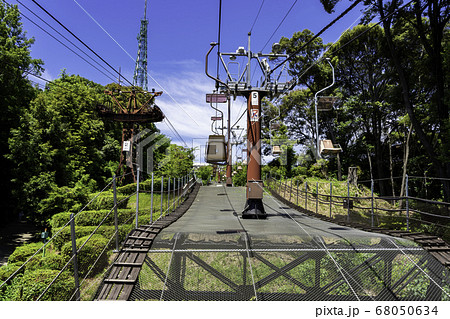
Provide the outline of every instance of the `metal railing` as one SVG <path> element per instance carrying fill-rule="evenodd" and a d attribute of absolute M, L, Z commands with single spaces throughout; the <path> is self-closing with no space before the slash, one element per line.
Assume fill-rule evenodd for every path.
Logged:
<path fill-rule="evenodd" d="M 189 190 L 196 181 L 195 175 L 190 173 L 179 178 L 165 177 L 155 178 L 153 172 L 148 186 L 141 188 L 140 176 L 142 172 L 138 168 L 136 188 L 131 194 L 119 195 L 116 181 L 123 176 L 114 176 L 112 181 L 101 191 L 97 194 L 76 214 L 62 213 L 52 217 L 52 228 L 53 236 L 44 242 L 40 248 L 26 260 L 8 264 L 3 267 L 9 267 L 11 273 L 4 281 L 0 281 L 0 300 L 92 300 L 108 266 L 120 249 L 120 244 L 134 227 L 144 224 L 150 224 L 179 207 L 185 199 Z M 150 204 L 139 199 L 139 194 L 150 193 Z M 132 197 L 136 198 L 135 209 L 125 208 Z M 105 210 L 97 209 L 103 204 L 112 207 Z M 156 191 L 154 183 L 160 183 L 160 189 Z M 38 280 L 32 280 L 34 274 Z"/>
<path fill-rule="evenodd" d="M 300 207 L 313 212 L 339 221 L 352 222 L 374 227 L 424 232 L 441 237 L 445 240 L 450 240 L 450 203 L 441 201 L 410 196 L 410 189 L 411 177 L 406 176 L 404 187 L 404 196 L 378 196 L 375 192 L 376 183 L 382 180 L 376 180 L 364 181 L 354 185 L 348 182 L 329 181 L 331 182 L 301 180 L 297 178 L 289 179 L 273 176 L 267 176 L 265 185 L 284 199 Z"/>

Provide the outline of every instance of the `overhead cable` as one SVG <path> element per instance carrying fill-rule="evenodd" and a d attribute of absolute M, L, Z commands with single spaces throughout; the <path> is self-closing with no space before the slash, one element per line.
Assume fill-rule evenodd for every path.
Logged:
<path fill-rule="evenodd" d="M 61 26 L 74 37 L 88 49 L 93 53 L 109 67 L 116 73 L 120 76 L 120 73 L 113 67 L 104 59 L 89 46 L 78 37 L 63 24 L 55 17 L 43 7 L 35 0 L 32 0 L 36 5 L 48 15 Z M 122 76 L 125 80 L 126 82 L 130 84 L 130 87 L 134 85 L 126 78 Z"/>
<path fill-rule="evenodd" d="M 261 4 L 257 14 L 251 27 L 249 33 L 251 33 L 253 29 L 253 28 L 255 25 L 260 13 L 265 1 L 266 0 L 263 0 Z"/>
<path fill-rule="evenodd" d="M 273 68 L 269 73 L 270 74 L 274 72 L 274 71 L 285 63 L 290 60 L 295 56 L 303 49 L 307 46 L 333 25 L 347 14 L 361 2 L 363 0 L 357 0 L 345 10 L 337 17 L 322 29 L 306 43 L 300 47 L 300 48 L 290 55 L 282 62 Z"/>
<path fill-rule="evenodd" d="M 262 52 L 264 49 L 275 34 L 278 30 L 291 11 L 297 2 L 299 0 L 295 0 L 293 4 L 292 4 L 290 8 L 287 12 L 270 37 L 265 44 L 261 50 Z"/>
<path fill-rule="evenodd" d="M 199 127 L 201 125 L 193 118 L 192 118 L 190 114 L 186 112 L 183 108 L 165 88 L 154 78 L 153 77 L 147 70 L 145 70 L 150 78 L 176 103 L 176 105 L 182 109 L 184 113 L 188 115 Z M 79 3 L 74 0 L 77 5 L 98 25 L 121 49 L 124 52 L 134 61 L 136 60 L 127 52 L 127 50 L 122 47 L 100 24 L 100 23 L 95 20 Z"/>
<path fill-rule="evenodd" d="M 106 77 L 116 83 L 116 79 L 112 77 L 104 72 L 87 60 L 82 56 L 76 52 L 71 48 L 61 41 L 38 24 L 21 12 L 20 13 L 22 16 L 51 37 L 69 50 L 87 63 L 92 67 L 101 73 Z M 92 59 L 91 57 L 87 55 L 88 57 Z M 95 60 L 92 61 L 96 62 L 98 64 Z M 82 51 L 82 52 L 86 54 L 86 53 Z M 103 68 L 101 65 L 99 66 Z"/>

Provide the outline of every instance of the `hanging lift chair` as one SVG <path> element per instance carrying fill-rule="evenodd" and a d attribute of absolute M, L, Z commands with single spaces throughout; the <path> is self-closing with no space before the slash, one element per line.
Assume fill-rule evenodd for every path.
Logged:
<path fill-rule="evenodd" d="M 319 96 L 318 99 L 317 110 L 320 111 L 331 111 L 333 108 L 334 104 L 338 101 L 338 97 L 330 96 Z"/>
<path fill-rule="evenodd" d="M 215 164 L 222 165 L 226 162 L 226 149 L 225 136 L 223 135 L 210 135 L 208 139 L 208 141 L 206 149 L 206 162 L 211 164 Z"/>
<path fill-rule="evenodd" d="M 340 145 L 338 144 L 333 144 L 331 140 L 322 140 L 320 141 L 319 150 L 321 155 L 333 155 L 342 152 L 342 149 Z"/>

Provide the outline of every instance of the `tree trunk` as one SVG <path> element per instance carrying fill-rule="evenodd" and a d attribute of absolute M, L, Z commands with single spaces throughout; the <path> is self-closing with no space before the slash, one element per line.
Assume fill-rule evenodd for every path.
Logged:
<path fill-rule="evenodd" d="M 405 184 L 407 169 L 407 165 L 409 154 L 409 145 L 411 133 L 413 128 L 412 123 L 411 126 L 409 128 L 408 134 L 406 140 L 404 151 L 403 166 L 402 182 L 401 186 L 400 197 L 402 197 L 404 196 L 405 188 Z M 402 200 L 400 200 L 400 206 L 402 206 Z"/>
<path fill-rule="evenodd" d="M 377 5 L 377 9 L 383 22 L 383 26 L 387 43 L 390 51 L 393 63 L 398 74 L 399 82 L 402 88 L 402 97 L 406 111 L 407 111 L 413 127 L 428 156 L 435 166 L 439 176 L 443 178 L 447 178 L 450 171 L 450 164 L 443 164 L 441 160 L 438 159 L 438 154 L 424 131 L 422 126 L 416 117 L 410 97 L 410 91 L 406 75 L 401 65 L 400 59 L 399 57 L 393 41 L 393 37 L 391 33 L 391 28 L 392 16 L 386 19 L 386 14 L 383 3 L 383 0 L 378 0 Z M 444 181 L 444 197 L 446 201 L 450 198 L 450 183 Z M 394 0 L 389 7 L 391 11 L 397 8 L 399 4 L 398 1 Z M 446 130 L 443 126 L 442 130 Z"/>

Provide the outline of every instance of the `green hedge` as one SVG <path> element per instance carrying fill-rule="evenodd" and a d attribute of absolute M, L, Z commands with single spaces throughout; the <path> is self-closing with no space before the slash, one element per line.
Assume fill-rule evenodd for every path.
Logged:
<path fill-rule="evenodd" d="M 8 263 L 18 263 L 22 264 L 23 263 L 29 258 L 36 253 L 36 251 L 42 247 L 44 243 L 29 243 L 31 244 L 27 244 L 17 247 L 14 251 L 9 257 L 8 259 Z"/>
<path fill-rule="evenodd" d="M 70 227 L 65 227 L 52 241 L 53 247 L 58 250 L 61 250 L 62 246 L 67 242 L 70 242 L 71 238 L 70 231 Z M 97 226 L 76 226 L 75 229 L 76 238 L 80 238 L 91 234 L 95 230 Z M 100 226 L 96 233 L 103 236 L 109 240 L 113 236 L 115 232 L 115 226 Z M 122 241 L 126 236 L 135 226 L 129 225 L 123 225 L 119 227 L 119 241 Z M 61 228 L 57 228 L 52 231 L 56 234 Z M 113 238 L 112 243 L 115 242 Z"/>
<path fill-rule="evenodd" d="M 17 269 L 19 269 L 22 264 L 22 262 L 18 263 L 9 263 L 0 267 L 0 283 L 4 281 L 10 277 Z"/>
<path fill-rule="evenodd" d="M 109 212 L 109 214 L 104 223 L 104 225 L 114 225 L 114 212 L 109 210 L 90 210 L 86 211 L 83 211 L 78 214 L 75 219 L 75 226 L 98 226 L 105 217 Z M 69 212 L 65 212 L 53 215 L 49 223 L 52 228 L 54 234 L 55 233 L 54 229 L 61 227 L 65 225 L 69 222 L 71 213 Z M 135 214 L 135 210 L 127 209 L 118 209 L 118 223 L 121 224 L 127 221 L 131 217 Z"/>
<path fill-rule="evenodd" d="M 108 243 L 108 239 L 103 236 L 95 233 L 92 237 L 86 236 L 76 240 L 76 245 L 78 250 L 86 241 L 86 244 L 79 251 L 77 255 L 79 275 L 81 277 L 85 277 L 89 272 L 89 277 L 92 277 L 101 272 L 108 264 L 108 250 L 103 250 Z M 65 257 L 66 261 L 69 260 L 72 254 L 72 246 L 71 242 L 67 242 L 61 249 L 61 255 Z"/>
<path fill-rule="evenodd" d="M 45 269 L 60 270 L 63 268 L 67 261 L 65 260 L 63 256 L 55 253 L 46 252 L 46 256 L 44 257 L 43 258 L 43 254 L 39 254 L 39 256 L 35 256 L 38 258 L 34 258 L 28 263 L 25 266 L 26 271 L 40 269 Z"/>
<path fill-rule="evenodd" d="M 119 187 L 117 187 L 117 192 L 122 194 L 129 195 L 130 195 L 136 192 L 137 185 L 136 183 L 132 183 Z M 140 182 L 139 187 L 140 191 L 151 191 L 151 178 L 144 181 Z M 160 192 L 161 190 L 161 178 L 159 177 L 154 179 L 154 187 L 153 185 L 154 192 Z M 168 184 L 168 180 L 165 176 L 164 179 L 164 185 L 163 187 L 164 191 L 167 191 Z M 173 178 L 171 178 L 171 184 L 170 186 L 172 190 L 173 188 Z M 178 183 L 178 181 L 175 182 Z"/>
<path fill-rule="evenodd" d="M 114 205 L 114 200 L 112 191 L 108 191 L 101 194 L 92 201 L 87 208 L 90 210 L 93 210 L 112 209 Z M 128 201 L 127 196 L 118 194 L 117 197 L 118 208 L 126 208 Z M 98 194 L 93 194 L 92 193 L 91 198 L 95 197 Z"/>
<path fill-rule="evenodd" d="M 4 287 L 0 293 L 0 300 L 23 301 L 35 301 L 40 295 L 54 279 L 58 275 L 59 271 L 58 270 L 44 269 L 37 269 L 35 270 L 27 271 L 22 275 L 17 276 L 12 280 L 12 284 Z M 44 295 L 41 300 L 50 301 L 62 301 L 69 300 L 74 291 L 74 282 L 73 275 L 69 272 L 63 272 Z"/>

